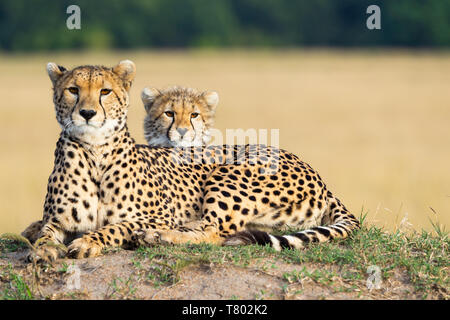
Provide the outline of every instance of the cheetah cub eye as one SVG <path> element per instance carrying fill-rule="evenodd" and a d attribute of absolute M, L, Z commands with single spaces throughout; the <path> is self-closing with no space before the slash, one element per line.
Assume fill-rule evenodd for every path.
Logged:
<path fill-rule="evenodd" d="M 79 91 L 80 90 L 76 87 L 69 87 L 67 90 L 71 93 L 75 95 L 78 95 Z"/>
<path fill-rule="evenodd" d="M 167 116 L 170 118 L 173 118 L 174 116 L 174 112 L 170 111 L 166 111 L 165 114 Z"/>

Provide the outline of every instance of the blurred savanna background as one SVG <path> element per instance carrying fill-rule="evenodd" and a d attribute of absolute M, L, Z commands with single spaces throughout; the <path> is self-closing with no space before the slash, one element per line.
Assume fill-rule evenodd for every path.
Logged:
<path fill-rule="evenodd" d="M 20 232 L 31 222 L 41 218 L 48 176 L 53 167 L 53 152 L 60 129 L 55 119 L 52 101 L 51 84 L 45 70 L 46 63 L 52 61 L 69 68 L 82 64 L 100 64 L 111 66 L 123 59 L 131 59 L 137 64 L 137 76 L 131 91 L 129 126 L 132 134 L 139 143 L 144 143 L 142 124 L 145 113 L 139 97 L 144 86 L 164 87 L 172 84 L 219 91 L 220 98 L 215 127 L 225 133 L 225 129 L 279 129 L 279 146 L 298 155 L 317 169 L 331 190 L 357 215 L 368 212 L 367 221 L 391 229 L 433 230 L 432 222 L 449 228 L 450 221 L 450 0 L 409 0 L 387 1 L 344 0 L 340 1 L 250 0 L 46 1 L 1 0 L 0 7 L 0 232 Z M 366 23 L 371 14 L 366 12 L 368 5 L 378 5 L 381 11 L 381 29 L 368 30 Z M 80 29 L 68 29 L 66 22 L 72 15 L 66 11 L 71 4 L 80 7 Z"/>

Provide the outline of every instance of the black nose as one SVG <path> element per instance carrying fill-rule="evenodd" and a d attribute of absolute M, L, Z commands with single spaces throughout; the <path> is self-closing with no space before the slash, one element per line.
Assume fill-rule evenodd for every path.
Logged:
<path fill-rule="evenodd" d="M 95 110 L 91 110 L 81 109 L 79 112 L 82 117 L 88 121 L 93 117 L 95 116 L 97 112 Z"/>

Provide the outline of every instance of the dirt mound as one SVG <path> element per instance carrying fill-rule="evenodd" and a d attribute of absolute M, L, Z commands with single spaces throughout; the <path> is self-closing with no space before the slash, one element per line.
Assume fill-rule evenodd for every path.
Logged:
<path fill-rule="evenodd" d="M 369 290 L 366 285 L 367 279 L 360 278 L 347 267 L 330 266 L 310 263 L 295 264 L 275 260 L 271 257 L 253 260 L 244 267 L 230 263 L 220 263 L 199 260 L 186 263 L 164 261 L 159 258 L 152 258 L 140 255 L 135 252 L 122 250 L 110 252 L 100 257 L 76 260 L 64 259 L 51 266 L 39 267 L 25 262 L 26 249 L 13 252 L 7 253 L 0 259 L 1 287 L 7 295 L 3 298 L 21 298 L 70 299 L 192 299 L 197 300 L 210 299 L 416 299 L 421 297 L 416 294 L 404 271 L 398 270 L 388 280 L 383 282 L 380 289 Z"/>

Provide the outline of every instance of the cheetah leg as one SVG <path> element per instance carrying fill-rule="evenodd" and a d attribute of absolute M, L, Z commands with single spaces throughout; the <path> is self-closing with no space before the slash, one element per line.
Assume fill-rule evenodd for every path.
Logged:
<path fill-rule="evenodd" d="M 133 234 L 139 230 L 144 231 L 154 228 L 164 228 L 160 225 L 137 222 L 124 222 L 107 225 L 95 231 L 90 232 L 75 240 L 68 246 L 68 256 L 77 259 L 97 256 L 101 254 L 104 248 L 109 247 L 131 246 L 136 242 Z"/>
<path fill-rule="evenodd" d="M 269 245 L 278 250 L 286 248 L 303 248 L 307 243 L 314 242 L 323 242 L 338 238 L 345 238 L 349 236 L 351 232 L 360 228 L 358 220 L 348 211 L 342 203 L 328 191 L 328 206 L 324 214 L 322 221 L 331 223 L 330 225 L 316 226 L 306 230 L 283 236 L 277 236 L 264 232 L 256 230 L 251 230 L 237 233 L 229 238 L 223 243 L 226 245 L 235 245 L 252 244 Z"/>
<path fill-rule="evenodd" d="M 138 232 L 135 234 L 138 241 L 141 245 L 148 245 L 160 243 L 169 244 L 198 243 L 203 243 L 222 244 L 225 239 L 231 234 L 243 230 L 249 217 L 244 215 L 241 215 L 237 212 L 233 212 L 232 207 L 225 207 L 222 202 L 216 201 L 213 203 L 203 202 L 203 215 L 202 219 L 174 229 L 162 230 L 150 230 L 146 232 Z M 220 199 L 221 193 L 208 196 Z"/>
<path fill-rule="evenodd" d="M 64 256 L 65 252 L 63 249 L 64 245 L 63 245 L 66 235 L 64 231 L 58 225 L 51 223 L 46 223 L 40 222 L 44 225 L 40 231 L 40 236 L 35 242 L 36 250 L 32 251 L 28 255 L 28 261 L 43 262 L 52 262 L 59 258 Z M 24 230 L 27 231 L 31 226 Z"/>
<path fill-rule="evenodd" d="M 180 227 L 176 229 L 168 230 L 148 230 L 144 232 L 139 231 L 135 233 L 136 240 L 142 245 L 147 246 L 160 243 L 163 244 L 172 244 L 195 243 L 204 243 L 221 244 L 225 238 L 221 236 L 216 227 L 210 224 L 205 224 L 200 221 L 199 226 L 194 228 Z"/>

